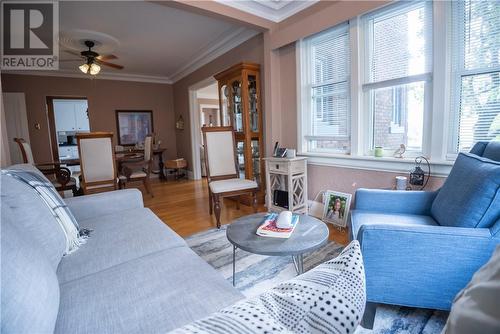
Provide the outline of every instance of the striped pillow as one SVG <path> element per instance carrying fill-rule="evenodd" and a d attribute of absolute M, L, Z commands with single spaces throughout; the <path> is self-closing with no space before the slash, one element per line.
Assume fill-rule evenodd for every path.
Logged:
<path fill-rule="evenodd" d="M 205 318 L 173 331 L 177 334 L 194 333 L 318 333 L 353 333 L 360 322 L 364 311 L 366 298 L 364 266 L 358 241 L 352 241 L 337 258 L 330 260 L 307 272 L 287 282 L 281 284 L 269 291 L 257 297 L 245 300 Z"/>
<path fill-rule="evenodd" d="M 2 174 L 12 177 L 30 186 L 40 197 L 49 208 L 66 236 L 66 247 L 65 254 L 70 254 L 79 248 L 79 246 L 85 243 L 89 231 L 85 229 L 80 230 L 78 223 L 64 201 L 54 187 L 51 182 L 47 180 L 44 176 L 34 171 L 15 169 L 1 170 Z"/>

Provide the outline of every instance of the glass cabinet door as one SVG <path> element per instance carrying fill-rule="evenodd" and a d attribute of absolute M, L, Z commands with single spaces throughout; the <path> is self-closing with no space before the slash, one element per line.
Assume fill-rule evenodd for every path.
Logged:
<path fill-rule="evenodd" d="M 248 85 L 249 107 L 250 130 L 253 132 L 259 132 L 259 120 L 258 107 L 257 84 L 255 75 L 248 75 Z"/>
<path fill-rule="evenodd" d="M 221 87 L 220 95 L 221 99 L 221 104 L 222 110 L 220 111 L 221 119 L 221 125 L 224 126 L 230 126 L 231 122 L 229 110 L 229 90 L 226 84 Z"/>
<path fill-rule="evenodd" d="M 257 140 L 252 140 L 251 142 L 252 164 L 253 178 L 260 186 L 261 176 L 261 158 L 259 146 L 259 141 Z"/>
<path fill-rule="evenodd" d="M 233 126 L 236 132 L 243 132 L 243 113 L 241 102 L 242 102 L 241 87 L 241 82 L 238 80 L 236 80 L 231 83 L 232 108 L 233 120 Z"/>
<path fill-rule="evenodd" d="M 245 165 L 244 148 L 245 150 L 244 142 L 242 141 L 238 141 L 237 143 L 236 152 L 237 150 L 238 168 L 238 174 L 240 178 L 245 179 Z"/>

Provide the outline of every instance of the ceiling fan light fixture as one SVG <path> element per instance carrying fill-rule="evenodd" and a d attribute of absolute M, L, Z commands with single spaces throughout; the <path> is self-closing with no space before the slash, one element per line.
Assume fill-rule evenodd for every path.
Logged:
<path fill-rule="evenodd" d="M 90 66 L 90 67 L 89 71 L 90 75 L 96 75 L 100 72 L 101 68 L 98 64 L 94 63 L 93 62 Z"/>
<path fill-rule="evenodd" d="M 85 63 L 81 65 L 80 64 L 79 68 L 83 73 L 87 74 L 89 71 L 90 67 L 87 63 Z"/>

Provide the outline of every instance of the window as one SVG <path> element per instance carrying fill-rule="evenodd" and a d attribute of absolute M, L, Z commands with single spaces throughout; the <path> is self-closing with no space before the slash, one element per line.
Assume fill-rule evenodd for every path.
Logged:
<path fill-rule="evenodd" d="M 297 42 L 300 70 L 298 81 L 299 95 L 299 153 L 309 155 L 309 163 L 328 164 L 342 167 L 402 171 L 412 168 L 414 156 L 423 155 L 429 158 L 435 175 L 447 175 L 458 152 L 467 151 L 478 141 L 500 140 L 500 0 L 425 1 L 396 1 L 366 14 L 349 18 L 349 22 Z M 405 159 L 392 159 L 392 154 L 403 143 L 406 147 Z M 374 148 L 381 145 L 386 159 L 374 158 Z"/>
<path fill-rule="evenodd" d="M 349 153 L 350 149 L 350 59 L 348 24 L 344 24 L 305 40 L 304 57 L 305 61 L 303 70 L 307 73 L 307 81 L 304 94 L 307 100 L 303 106 L 307 111 L 304 116 L 304 121 L 307 125 L 304 131 L 304 139 L 308 151 Z"/>
<path fill-rule="evenodd" d="M 450 153 L 456 153 L 460 151 L 467 151 L 478 141 L 500 140 L 500 3 L 493 1 L 468 1 L 452 2 L 452 59 L 452 83 L 454 83 L 452 94 L 452 120 Z"/>
<path fill-rule="evenodd" d="M 362 18 L 365 40 L 365 48 L 363 58 L 365 69 L 363 87 L 365 106 L 369 121 L 369 139 L 366 145 L 366 153 L 371 154 L 374 147 L 379 146 L 388 149 L 395 149 L 404 143 L 409 151 L 422 152 L 424 115 L 426 111 L 426 101 L 429 97 L 432 66 L 432 5 L 429 1 L 415 3 L 399 3 L 369 14 Z"/>

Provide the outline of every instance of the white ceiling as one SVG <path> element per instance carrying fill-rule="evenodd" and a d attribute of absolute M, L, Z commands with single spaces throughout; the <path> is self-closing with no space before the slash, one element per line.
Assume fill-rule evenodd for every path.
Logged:
<path fill-rule="evenodd" d="M 64 1 L 60 1 L 60 33 L 70 45 L 84 37 L 87 29 L 89 35 L 101 40 L 104 44 L 99 49 L 108 51 L 119 57 L 111 62 L 125 66 L 124 70 L 117 70 L 103 66 L 100 76 L 108 75 L 114 78 L 128 77 L 134 79 L 143 79 L 148 81 L 173 82 L 199 67 L 205 64 L 258 33 L 257 32 L 231 23 L 169 7 L 149 2 L 137 1 Z M 82 61 L 71 62 L 65 61 L 60 63 L 60 73 L 79 73 L 78 66 Z M 61 60 L 77 58 L 64 52 L 62 46 L 60 55 Z"/>
<path fill-rule="evenodd" d="M 279 22 L 308 7 L 319 1 L 320 0 L 214 0 L 216 1 L 232 7 L 275 22 Z"/>

